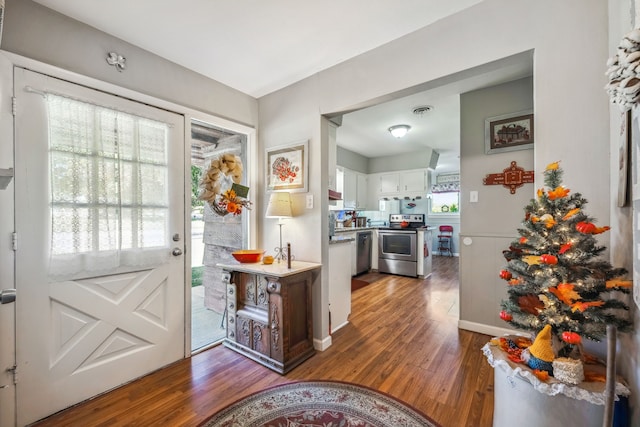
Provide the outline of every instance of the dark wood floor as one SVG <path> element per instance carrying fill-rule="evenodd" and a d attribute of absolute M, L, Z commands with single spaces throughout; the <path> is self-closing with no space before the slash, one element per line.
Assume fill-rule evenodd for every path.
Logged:
<path fill-rule="evenodd" d="M 36 426 L 195 426 L 217 411 L 244 396 L 275 385 L 298 380 L 321 379 L 348 381 L 380 390 L 406 402 L 428 415 L 445 427 L 468 426 L 478 427 L 491 426 L 493 414 L 493 372 L 480 350 L 490 337 L 457 329 L 458 311 L 458 258 L 434 257 L 434 275 L 422 280 L 389 275 L 353 293 L 350 323 L 333 334 L 333 345 L 324 352 L 320 352 L 285 376 L 277 374 L 221 346 L 203 352 L 40 422 Z"/>

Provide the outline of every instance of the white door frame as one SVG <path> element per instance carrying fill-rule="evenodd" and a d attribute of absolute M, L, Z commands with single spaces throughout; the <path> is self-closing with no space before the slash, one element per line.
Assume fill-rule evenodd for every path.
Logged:
<path fill-rule="evenodd" d="M 16 422 L 16 390 L 12 369 L 16 366 L 15 351 L 15 303 L 0 305 L 0 426 L 13 426 Z M 13 65 L 9 59 L 0 54 L 0 169 L 14 169 L 13 118 L 11 97 L 13 84 Z M 0 190 L 0 291 L 15 288 L 15 278 L 14 274 L 15 256 L 10 239 L 14 229 L 14 181 L 12 180 L 4 190 Z"/>

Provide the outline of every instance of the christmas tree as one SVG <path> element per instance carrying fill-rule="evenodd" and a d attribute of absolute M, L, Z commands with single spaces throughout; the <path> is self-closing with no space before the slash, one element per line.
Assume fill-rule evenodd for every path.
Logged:
<path fill-rule="evenodd" d="M 562 171 L 557 161 L 547 166 L 544 172 L 544 182 L 547 189 L 538 189 L 537 196 L 525 208 L 525 218 L 519 231 L 520 237 L 503 253 L 508 262 L 506 267 L 499 274 L 508 284 L 508 299 L 503 301 L 500 317 L 515 328 L 539 333 L 547 324 L 551 326 L 553 335 L 565 343 L 557 356 L 568 356 L 573 344 L 579 344 L 582 338 L 598 341 L 605 337 L 607 324 L 615 325 L 619 331 L 628 331 L 632 328 L 627 314 L 629 307 L 620 297 L 630 292 L 631 281 L 622 279 L 627 272 L 624 268 L 615 268 L 608 262 L 597 258 L 606 248 L 598 245 L 595 235 L 605 232 L 610 228 L 596 226 L 593 219 L 586 214 L 584 207 L 587 202 L 579 193 L 570 194 L 570 189 L 562 186 Z"/>

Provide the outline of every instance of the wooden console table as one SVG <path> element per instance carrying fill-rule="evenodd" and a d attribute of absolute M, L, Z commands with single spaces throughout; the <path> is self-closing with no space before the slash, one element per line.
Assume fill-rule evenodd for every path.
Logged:
<path fill-rule="evenodd" d="M 250 264 L 217 264 L 223 271 L 223 281 L 226 287 L 226 337 L 224 341 L 225 346 L 281 374 L 286 373 L 314 354 L 312 314 L 312 283 L 319 273 L 320 264 L 292 260 L 292 268 L 288 269 L 286 263 L 266 265 L 260 263 Z"/>

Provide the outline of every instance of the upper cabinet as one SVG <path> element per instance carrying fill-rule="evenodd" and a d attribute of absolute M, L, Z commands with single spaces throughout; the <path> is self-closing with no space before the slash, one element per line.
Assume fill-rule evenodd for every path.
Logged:
<path fill-rule="evenodd" d="M 396 172 L 392 173 L 385 173 L 379 174 L 378 180 L 379 182 L 379 194 L 384 195 L 388 194 L 391 195 L 397 195 L 400 190 L 400 173 Z"/>
<path fill-rule="evenodd" d="M 371 188 L 374 194 L 372 194 L 376 199 L 388 197 L 407 197 L 426 196 L 428 188 L 428 170 L 426 169 L 419 169 L 395 172 L 387 172 L 369 175 L 369 177 L 372 182 Z M 377 197 L 375 193 L 377 189 Z"/>
<path fill-rule="evenodd" d="M 343 185 L 343 209 L 367 209 L 368 196 L 367 191 L 368 182 L 367 175 L 362 173 L 343 168 L 342 167 Z"/>
<path fill-rule="evenodd" d="M 425 169 L 421 169 L 419 170 L 415 170 L 403 172 L 401 174 L 401 191 L 407 193 L 419 193 L 422 195 L 426 195 L 428 188 L 428 171 Z"/>
<path fill-rule="evenodd" d="M 356 173 L 356 178 L 357 184 L 356 189 L 357 193 L 356 204 L 356 209 L 368 209 L 369 200 L 368 195 L 368 175 L 360 173 Z"/>

